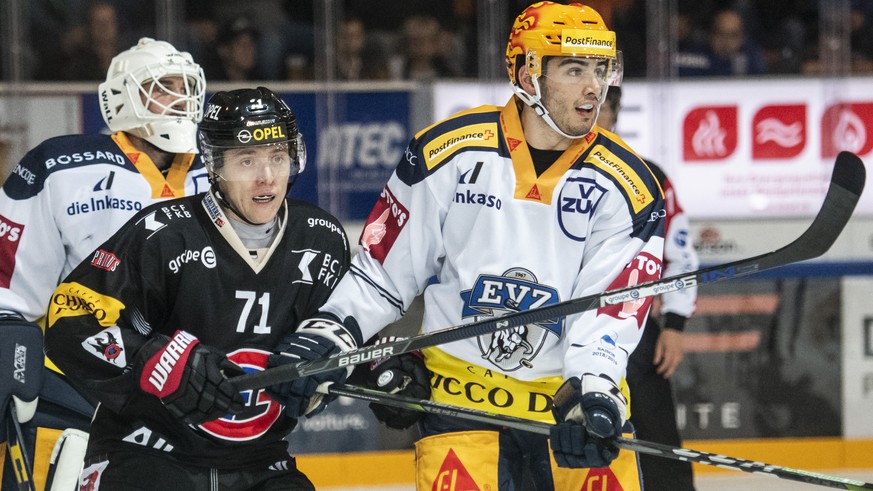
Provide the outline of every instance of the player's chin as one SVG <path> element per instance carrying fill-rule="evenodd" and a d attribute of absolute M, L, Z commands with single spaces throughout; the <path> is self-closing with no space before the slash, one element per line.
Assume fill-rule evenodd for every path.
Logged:
<path fill-rule="evenodd" d="M 266 223 L 273 219 L 277 213 L 282 201 L 278 196 L 272 196 L 268 198 L 264 196 L 260 196 L 256 199 L 252 199 L 246 210 L 247 219 L 253 223 L 257 224 Z"/>

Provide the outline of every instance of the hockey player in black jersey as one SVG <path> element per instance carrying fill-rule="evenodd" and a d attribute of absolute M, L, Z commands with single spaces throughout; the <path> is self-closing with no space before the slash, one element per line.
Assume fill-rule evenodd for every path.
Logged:
<path fill-rule="evenodd" d="M 80 483 L 92 489 L 279 490 L 315 489 L 288 453 L 284 438 L 294 427 L 299 416 L 316 414 L 327 401 L 312 396 L 317 385 L 332 380 L 344 381 L 345 371 L 304 378 L 279 388 L 277 401 L 265 390 L 239 392 L 228 379 L 243 372 L 263 369 L 276 348 L 298 361 L 325 355 L 344 346 L 281 346 L 281 340 L 320 307 L 349 266 L 349 247 L 343 228 L 333 216 L 315 206 L 285 198 L 289 186 L 305 166 L 305 148 L 294 114 L 280 98 L 264 87 L 216 93 L 208 102 L 198 135 L 213 187 L 204 195 L 168 201 L 145 208 L 83 262 L 57 287 L 47 311 L 46 351 L 82 390 L 99 400 Z"/>

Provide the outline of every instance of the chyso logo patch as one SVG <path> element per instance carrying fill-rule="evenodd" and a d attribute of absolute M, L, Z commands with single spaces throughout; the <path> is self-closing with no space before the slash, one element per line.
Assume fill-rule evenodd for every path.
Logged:
<path fill-rule="evenodd" d="M 631 203 L 635 213 L 639 213 L 644 208 L 653 202 L 654 198 L 643 181 L 633 168 L 604 147 L 599 145 L 593 149 L 585 160 L 585 162 L 590 163 L 614 177 L 630 198 Z"/>
<path fill-rule="evenodd" d="M 65 317 L 72 317 L 84 315 L 93 315 L 102 326 L 108 327 L 116 324 L 121 310 L 126 306 L 115 298 L 100 294 L 85 286 L 75 282 L 65 282 L 58 286 L 51 298 L 50 304 L 47 312 L 48 316 L 48 327 L 51 328 L 58 319 Z"/>
<path fill-rule="evenodd" d="M 423 149 L 425 164 L 428 170 L 432 169 L 439 162 L 443 161 L 444 157 L 461 148 L 472 146 L 498 148 L 497 123 L 481 123 L 460 128 L 441 135 L 426 144 Z"/>

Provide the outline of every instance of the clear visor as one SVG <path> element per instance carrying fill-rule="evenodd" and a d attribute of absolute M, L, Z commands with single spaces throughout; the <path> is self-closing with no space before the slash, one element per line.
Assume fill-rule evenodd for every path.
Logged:
<path fill-rule="evenodd" d="M 248 182 L 257 181 L 290 180 L 303 171 L 305 164 L 305 146 L 302 139 L 298 134 L 297 152 L 288 141 L 241 147 L 220 147 L 208 145 L 204 145 L 204 155 L 208 169 L 223 180 L 228 181 L 243 181 Z"/>
<path fill-rule="evenodd" d="M 608 86 L 620 86 L 623 78 L 623 60 L 621 51 L 616 51 L 616 58 L 612 58 L 577 55 L 546 57 L 551 60 L 546 71 L 546 60 L 542 60 L 542 78 L 546 78 L 555 83 L 567 85 L 575 85 L 580 87 L 592 87 L 599 92 L 600 103 L 604 100 Z M 527 55 L 529 66 L 536 66 L 538 59 L 536 52 L 530 50 Z"/>

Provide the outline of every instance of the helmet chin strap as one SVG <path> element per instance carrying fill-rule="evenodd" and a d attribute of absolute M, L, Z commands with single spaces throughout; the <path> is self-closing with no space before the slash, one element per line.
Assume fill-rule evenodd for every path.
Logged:
<path fill-rule="evenodd" d="M 535 91 L 535 95 L 531 95 L 518 85 L 513 86 L 516 95 L 525 103 L 534 109 L 539 116 L 544 120 L 551 129 L 567 139 L 575 139 L 584 138 L 591 130 L 581 135 L 570 135 L 561 130 L 550 116 L 548 110 L 542 102 L 542 97 L 537 75 L 532 75 L 531 78 Z M 598 103 L 595 110 L 595 122 L 599 114 L 600 106 Z"/>
<path fill-rule="evenodd" d="M 218 174 L 216 173 L 209 176 L 209 180 L 212 185 L 212 190 L 221 206 L 233 212 L 236 217 L 247 224 L 254 226 L 261 225 L 252 222 L 247 219 L 244 214 L 243 214 L 226 199 L 221 189 L 219 182 L 224 179 Z"/>

